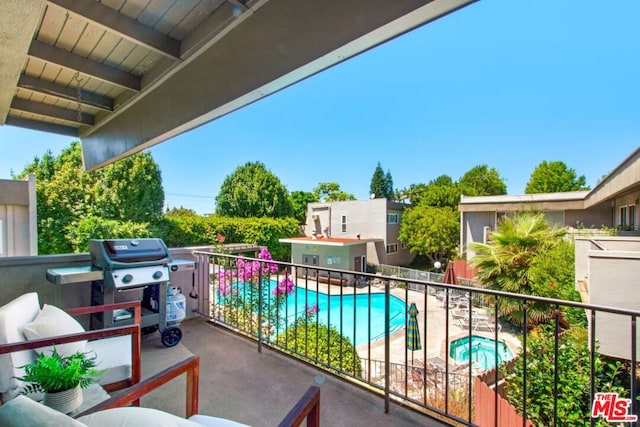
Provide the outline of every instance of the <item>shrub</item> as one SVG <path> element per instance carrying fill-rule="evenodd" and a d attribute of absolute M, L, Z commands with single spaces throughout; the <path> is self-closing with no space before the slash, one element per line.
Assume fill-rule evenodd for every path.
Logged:
<path fill-rule="evenodd" d="M 84 218 L 68 227 L 68 236 L 74 252 L 87 252 L 89 239 L 114 238 L 141 238 L 152 237 L 152 233 L 147 223 L 137 223 L 129 221 L 121 221 L 101 218 L 93 216 L 89 216 Z"/>
<path fill-rule="evenodd" d="M 557 364 L 558 368 L 557 401 L 557 416 L 564 426 L 568 427 L 588 425 L 590 418 L 590 352 L 586 329 L 573 327 L 560 336 Z M 553 391 L 554 369 L 554 352 L 555 342 L 553 327 L 546 325 L 534 329 L 529 336 L 526 355 L 527 365 L 527 418 L 537 426 L 546 426 L 553 425 L 554 396 Z M 595 390 L 599 392 L 617 392 L 623 397 L 626 389 L 621 385 L 622 367 L 621 362 L 607 362 L 596 353 L 594 356 Z M 522 411 L 523 395 L 523 363 L 516 363 L 514 371 L 507 373 L 505 390 L 507 399 L 518 411 Z M 603 425 L 603 421 L 599 419 L 595 425 Z"/>
<path fill-rule="evenodd" d="M 276 344 L 285 348 L 285 352 L 304 356 L 316 360 L 315 364 L 337 372 L 346 372 L 355 376 L 361 376 L 362 372 L 361 361 L 353 345 L 349 339 L 340 335 L 336 328 L 317 323 L 308 318 L 300 318 L 284 332 L 276 336 Z"/>

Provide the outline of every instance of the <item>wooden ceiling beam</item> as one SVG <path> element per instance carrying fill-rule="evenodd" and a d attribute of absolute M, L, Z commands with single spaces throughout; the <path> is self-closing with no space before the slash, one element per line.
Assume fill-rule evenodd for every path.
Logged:
<path fill-rule="evenodd" d="M 78 71 L 83 74 L 99 79 L 106 82 L 129 90 L 140 91 L 141 86 L 140 77 L 105 65 L 87 58 L 77 55 L 68 51 L 37 40 L 33 40 L 28 53 L 31 56 L 63 67 L 73 71 Z"/>
<path fill-rule="evenodd" d="M 24 89 L 74 102 L 78 102 L 78 92 L 76 88 L 62 85 L 22 74 L 18 82 L 18 87 Z M 104 111 L 113 112 L 113 101 L 111 98 L 87 91 L 81 89 L 80 94 L 80 104 L 96 108 Z"/>
<path fill-rule="evenodd" d="M 50 123 L 34 120 L 9 116 L 6 120 L 6 125 L 14 126 L 29 129 L 74 137 L 78 137 L 78 129 L 73 127 Z"/>
<path fill-rule="evenodd" d="M 112 33 L 164 56 L 177 60 L 180 58 L 181 42 L 146 25 L 119 12 L 94 0 L 48 0 L 48 3 L 60 7 L 69 12 L 80 16 L 86 19 Z"/>
<path fill-rule="evenodd" d="M 84 125 L 93 126 L 94 124 L 94 119 L 93 115 L 80 112 L 79 115 L 77 110 L 73 110 L 42 103 L 19 98 L 14 98 L 10 108 L 20 111 L 62 120 Z"/>

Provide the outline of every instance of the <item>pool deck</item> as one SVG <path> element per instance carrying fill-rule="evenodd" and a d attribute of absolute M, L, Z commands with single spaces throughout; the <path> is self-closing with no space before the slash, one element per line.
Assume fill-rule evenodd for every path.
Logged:
<path fill-rule="evenodd" d="M 433 295 L 427 295 L 426 302 L 424 293 L 399 287 L 391 287 L 390 293 L 408 304 L 415 302 L 418 309 L 418 320 L 421 341 L 423 349 L 413 352 L 406 350 L 406 330 L 405 328 L 390 334 L 390 362 L 403 365 L 424 366 L 424 361 L 434 358 L 447 360 L 445 336 L 449 335 L 450 341 L 470 335 L 468 327 L 463 327 L 451 317 L 451 307 L 449 311 L 448 334 L 447 333 L 447 310 L 443 307 L 443 303 Z M 361 358 L 381 361 L 385 360 L 385 339 L 380 339 L 367 344 L 360 345 L 356 349 Z M 326 293 L 330 291 L 331 295 L 341 294 L 369 293 L 368 287 L 361 287 L 330 285 L 320 283 L 316 291 Z M 497 334 L 498 340 L 505 342 L 514 356 L 518 352 L 520 343 L 516 335 L 503 328 Z M 497 338 L 495 332 L 483 330 L 475 330 L 472 334 L 493 339 Z M 371 292 L 384 292 L 384 286 L 373 286 Z M 487 309 L 478 309 L 481 315 L 490 315 Z M 427 315 L 427 328 L 425 332 L 425 311 Z M 456 365 L 455 361 L 449 358 L 450 365 Z M 300 286 L 304 286 L 304 282 L 300 280 Z"/>

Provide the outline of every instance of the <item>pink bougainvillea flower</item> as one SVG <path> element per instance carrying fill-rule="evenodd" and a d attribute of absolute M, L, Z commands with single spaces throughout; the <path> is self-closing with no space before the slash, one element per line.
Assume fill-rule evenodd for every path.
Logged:
<path fill-rule="evenodd" d="M 318 305 L 316 304 L 311 305 L 313 306 L 306 306 L 306 312 L 308 316 L 318 313 Z"/>
<path fill-rule="evenodd" d="M 222 282 L 221 280 L 219 287 L 219 292 L 221 296 L 225 297 L 229 295 L 231 291 L 231 285 L 226 281 Z"/>
<path fill-rule="evenodd" d="M 262 270 L 263 274 L 268 275 L 268 274 L 277 272 L 277 264 L 267 262 L 262 264 Z M 261 249 L 258 255 L 258 258 L 265 261 L 271 261 L 273 260 L 272 256 L 266 247 Z"/>
<path fill-rule="evenodd" d="M 292 280 L 287 276 L 281 280 L 277 285 L 272 292 L 275 295 L 280 295 L 282 296 L 290 294 L 294 292 L 294 284 Z"/>

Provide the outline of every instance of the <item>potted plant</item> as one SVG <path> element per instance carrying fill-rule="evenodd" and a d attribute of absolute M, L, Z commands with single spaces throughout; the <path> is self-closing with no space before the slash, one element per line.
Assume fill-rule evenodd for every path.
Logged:
<path fill-rule="evenodd" d="M 26 373 L 21 377 L 15 377 L 19 380 L 27 383 L 21 393 L 25 394 L 34 393 L 44 393 L 44 404 L 64 413 L 68 413 L 78 408 L 82 403 L 82 390 L 95 382 L 97 377 L 105 373 L 95 369 L 97 356 L 89 357 L 88 353 L 77 352 L 68 356 L 61 356 L 54 346 L 51 354 L 40 353 L 34 363 L 22 366 Z"/>

